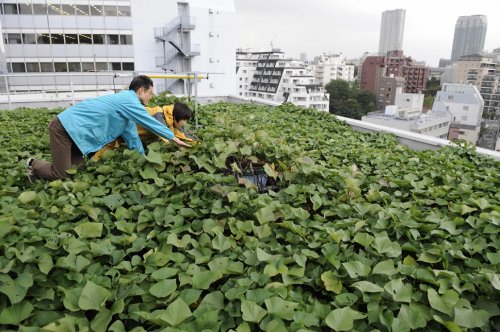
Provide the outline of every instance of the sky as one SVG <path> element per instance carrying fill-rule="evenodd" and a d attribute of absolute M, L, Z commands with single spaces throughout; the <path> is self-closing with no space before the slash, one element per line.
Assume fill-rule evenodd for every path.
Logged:
<path fill-rule="evenodd" d="M 427 0 L 413 1 L 391 0 L 235 0 L 237 33 L 236 42 L 238 48 L 257 50 L 270 50 L 271 40 L 274 48 L 279 48 L 290 56 L 298 58 L 301 52 L 306 52 L 309 59 L 324 52 L 341 53 L 348 58 L 357 58 L 366 52 L 377 52 L 382 11 L 400 8 L 406 9 L 405 28 L 403 42 L 404 54 L 420 61 L 424 61 L 430 66 L 437 66 L 440 58 L 450 58 L 455 24 L 458 16 L 482 14 L 487 16 L 488 24 L 485 46 L 486 51 L 500 47 L 500 0 Z"/>

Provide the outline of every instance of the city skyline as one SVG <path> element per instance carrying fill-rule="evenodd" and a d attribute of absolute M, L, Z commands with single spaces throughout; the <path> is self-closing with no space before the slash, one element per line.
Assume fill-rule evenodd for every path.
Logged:
<path fill-rule="evenodd" d="M 387 0 L 375 3 L 365 2 L 361 8 L 358 3 L 353 3 L 346 0 L 311 0 L 305 7 L 303 1 L 293 0 L 288 1 L 280 0 L 270 1 L 256 0 L 250 2 L 242 0 L 235 0 L 236 11 L 237 47 L 265 50 L 270 48 L 270 42 L 297 59 L 302 52 L 307 52 L 309 57 L 328 51 L 342 54 L 349 58 L 358 58 L 365 52 L 376 53 L 378 49 L 382 11 L 400 8 L 406 9 L 406 14 L 403 49 L 406 54 L 420 61 L 425 61 L 428 65 L 437 67 L 440 58 L 450 58 L 456 21 L 459 16 L 465 16 L 482 14 L 488 17 L 488 32 L 486 36 L 485 51 L 500 47 L 500 3 L 484 1 L 457 4 L 451 1 L 436 2 L 424 1 L 417 3 L 403 3 L 393 0 Z M 329 35 L 324 31 L 333 31 Z"/>

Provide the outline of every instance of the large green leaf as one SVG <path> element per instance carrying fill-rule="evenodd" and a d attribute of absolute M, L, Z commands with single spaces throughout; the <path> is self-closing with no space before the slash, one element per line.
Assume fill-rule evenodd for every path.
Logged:
<path fill-rule="evenodd" d="M 401 302 L 407 302 L 407 303 L 411 302 L 412 290 L 412 288 L 410 284 L 404 284 L 402 279 L 400 278 L 401 279 L 397 279 L 390 281 L 384 285 L 384 289 L 393 297 L 394 301 Z"/>
<path fill-rule="evenodd" d="M 100 237 L 102 233 L 103 225 L 102 223 L 91 222 L 88 222 L 80 224 L 74 228 L 75 231 L 79 237 L 80 238 L 91 238 Z"/>
<path fill-rule="evenodd" d="M 450 316 L 451 316 L 454 306 L 458 302 L 459 298 L 458 294 L 452 290 L 447 290 L 441 295 L 437 293 L 434 289 L 428 287 L 427 294 L 429 303 L 433 309 L 437 310 Z"/>
<path fill-rule="evenodd" d="M 198 289 L 208 289 L 211 284 L 222 277 L 221 272 L 217 271 L 200 271 L 202 272 L 197 272 L 193 277 L 193 286 Z"/>
<path fill-rule="evenodd" d="M 91 281 L 87 281 L 81 293 L 78 303 L 79 307 L 83 310 L 98 310 L 98 311 L 102 309 L 105 303 L 112 295 L 110 291 L 103 287 L 94 283 Z"/>
<path fill-rule="evenodd" d="M 175 301 L 168 305 L 167 309 L 162 312 L 159 318 L 172 326 L 176 326 L 183 322 L 183 321 L 192 316 L 192 313 L 187 304 L 181 299 L 177 298 Z"/>
<path fill-rule="evenodd" d="M 177 288 L 177 284 L 175 279 L 166 279 L 161 281 L 160 281 L 150 287 L 149 292 L 154 296 L 161 298 L 165 297 L 173 293 Z"/>
<path fill-rule="evenodd" d="M 23 321 L 31 316 L 34 308 L 30 302 L 26 301 L 22 301 L 9 307 L 2 309 L 0 313 L 0 324 L 17 325 Z"/>
<path fill-rule="evenodd" d="M 258 323 L 266 316 L 267 312 L 267 311 L 255 303 L 255 302 L 247 300 L 242 300 L 241 304 L 241 308 L 242 316 L 243 320 L 249 322 Z"/>
<path fill-rule="evenodd" d="M 279 297 L 271 297 L 271 298 L 264 300 L 268 313 L 283 319 L 288 320 L 293 319 L 294 309 L 298 307 L 298 303 L 293 302 L 285 300 Z"/>
<path fill-rule="evenodd" d="M 340 309 L 336 309 L 330 312 L 326 318 L 325 321 L 326 324 L 335 331 L 349 331 L 353 329 L 355 320 L 364 319 L 365 315 L 349 307 L 345 307 Z"/>

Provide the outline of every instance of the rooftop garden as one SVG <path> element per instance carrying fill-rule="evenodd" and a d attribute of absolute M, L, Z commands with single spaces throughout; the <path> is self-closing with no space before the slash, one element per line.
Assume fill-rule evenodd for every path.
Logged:
<path fill-rule="evenodd" d="M 200 143 L 187 150 L 157 141 L 148 143 L 146 157 L 125 149 L 111 151 L 64 181 L 27 183 L 23 160 L 30 156 L 49 158 L 47 126 L 58 110 L 27 109 L 0 112 L 1 143 L 0 180 L 0 329 L 27 331 L 181 331 L 391 331 L 494 330 L 500 326 L 500 238 L 500 191 L 499 162 L 477 155 L 471 146 L 447 147 L 437 151 L 414 151 L 399 144 L 392 135 L 358 133 L 331 115 L 286 105 L 275 108 L 221 103 L 202 107 L 199 112 L 200 127 L 195 133 Z"/>

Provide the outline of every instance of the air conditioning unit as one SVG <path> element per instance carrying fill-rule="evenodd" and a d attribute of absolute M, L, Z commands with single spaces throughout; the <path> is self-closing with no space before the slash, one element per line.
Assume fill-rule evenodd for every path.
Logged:
<path fill-rule="evenodd" d="M 214 33 L 213 32 L 209 32 L 209 37 L 214 37 Z"/>
<path fill-rule="evenodd" d="M 213 9 L 209 9 L 209 14 L 213 14 L 214 12 L 214 10 Z"/>

